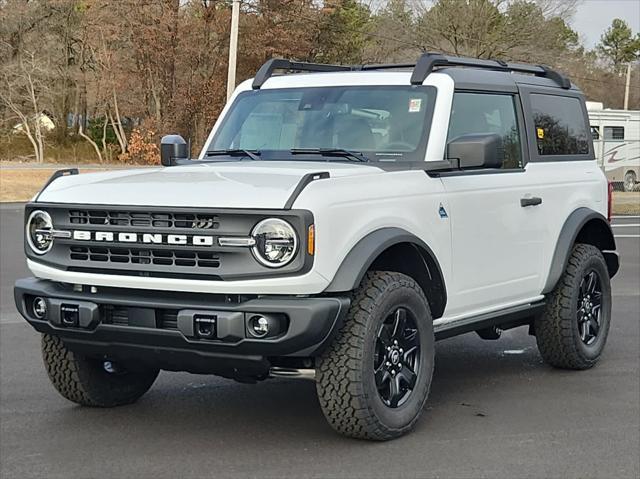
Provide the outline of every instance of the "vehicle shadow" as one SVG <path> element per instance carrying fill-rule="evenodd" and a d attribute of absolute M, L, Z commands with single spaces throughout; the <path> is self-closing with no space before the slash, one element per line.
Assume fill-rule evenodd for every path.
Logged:
<path fill-rule="evenodd" d="M 203 441 L 209 444 L 223 442 L 226 448 L 236 446 L 244 449 L 298 439 L 304 443 L 319 441 L 335 441 L 337 437 L 325 422 L 316 395 L 314 382 L 305 380 L 274 379 L 253 385 L 241 384 L 230 380 L 182 373 L 162 373 L 152 390 L 135 405 L 106 410 L 68 406 L 47 419 L 59 423 L 52 428 L 79 429 L 86 420 L 106 436 L 122 433 L 135 437 L 138 444 L 168 440 L 189 443 Z M 471 414 L 484 415 L 476 401 L 465 398 L 479 397 L 478 391 L 486 393 L 498 389 L 515 377 L 521 378 L 527 374 L 543 374 L 549 370 L 540 360 L 533 339 L 526 337 L 526 329 L 523 334 L 498 341 L 487 342 L 470 335 L 440 342 L 437 346 L 436 365 L 431 391 L 421 426 L 429 427 L 431 410 L 451 410 L 459 407 Z"/>

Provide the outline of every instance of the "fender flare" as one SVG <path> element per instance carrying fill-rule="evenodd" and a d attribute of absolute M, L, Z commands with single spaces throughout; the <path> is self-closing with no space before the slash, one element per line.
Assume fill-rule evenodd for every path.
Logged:
<path fill-rule="evenodd" d="M 603 242 L 597 246 L 603 251 L 609 272 L 611 278 L 617 273 L 619 265 L 614 236 L 608 221 L 603 215 L 595 211 L 585 207 L 580 207 L 572 212 L 564 223 L 557 241 L 546 283 L 542 294 L 547 294 L 553 290 L 566 268 L 572 248 L 575 243 L 582 228 L 589 222 L 594 220 L 604 226 L 607 233 Z"/>
<path fill-rule="evenodd" d="M 37 202 L 42 194 L 52 182 L 53 182 L 58 178 L 64 176 L 76 175 L 79 174 L 79 170 L 76 168 L 69 168 L 67 169 L 61 169 L 54 172 L 37 194 L 33 201 Z"/>
<path fill-rule="evenodd" d="M 418 237 L 400 228 L 390 227 L 376 230 L 368 234 L 357 243 L 353 247 L 345 257 L 325 292 L 342 292 L 354 290 L 360 283 L 366 272 L 380 254 L 392 246 L 402 243 L 410 243 L 423 249 L 429 256 L 428 260 L 434 265 L 437 271 L 429 271 L 432 276 L 436 273 L 442 280 L 444 299 L 446 305 L 446 288 L 444 284 L 444 277 L 439 262 L 430 247 Z"/>

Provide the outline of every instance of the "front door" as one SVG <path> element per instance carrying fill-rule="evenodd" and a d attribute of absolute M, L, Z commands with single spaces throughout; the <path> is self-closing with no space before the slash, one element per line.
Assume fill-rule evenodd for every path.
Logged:
<path fill-rule="evenodd" d="M 502 168 L 445 173 L 441 177 L 447 196 L 448 214 L 451 226 L 453 287 L 450 291 L 446 316 L 451 319 L 468 316 L 517 304 L 536 297 L 539 292 L 544 237 L 542 205 L 535 204 L 539 193 L 535 178 L 524 167 L 525 144 L 518 96 L 513 94 L 500 94 L 473 92 L 456 92 L 453 101 L 448 140 L 467 134 L 480 133 L 497 133 L 503 137 L 504 157 Z"/>

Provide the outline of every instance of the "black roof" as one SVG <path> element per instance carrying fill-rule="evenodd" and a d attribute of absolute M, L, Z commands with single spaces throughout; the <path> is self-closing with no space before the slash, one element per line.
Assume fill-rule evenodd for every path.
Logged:
<path fill-rule="evenodd" d="M 517 63 L 509 63 L 498 60 L 486 60 L 482 59 L 448 56 L 437 53 L 423 53 L 416 63 L 404 64 L 360 65 L 332 65 L 289 61 L 285 59 L 272 59 L 268 61 L 260 68 L 255 77 L 252 85 L 253 89 L 258 89 L 278 70 L 289 72 L 328 72 L 351 71 L 374 71 L 400 69 L 412 69 L 411 84 L 416 85 L 422 84 L 429 74 L 435 71 L 441 71 L 451 76 L 459 87 L 465 84 L 471 85 L 496 87 L 502 84 L 505 90 L 513 89 L 516 83 L 526 83 L 544 86 L 552 86 L 569 89 L 573 86 L 566 76 L 544 65 L 532 65 Z"/>

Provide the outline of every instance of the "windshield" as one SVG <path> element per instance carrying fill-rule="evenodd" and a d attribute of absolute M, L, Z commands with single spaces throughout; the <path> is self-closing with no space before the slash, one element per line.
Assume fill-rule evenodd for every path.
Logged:
<path fill-rule="evenodd" d="M 301 160 L 317 159 L 312 152 L 301 154 L 300 150 L 343 150 L 363 153 L 370 161 L 423 161 L 435 96 L 435 88 L 420 86 L 361 86 L 355 87 L 322 87 L 251 91 L 240 93 L 205 151 L 243 150 L 259 152 L 262 160 L 276 159 Z M 330 161 L 346 161 L 354 158 L 346 155 L 342 157 L 331 156 Z"/>

